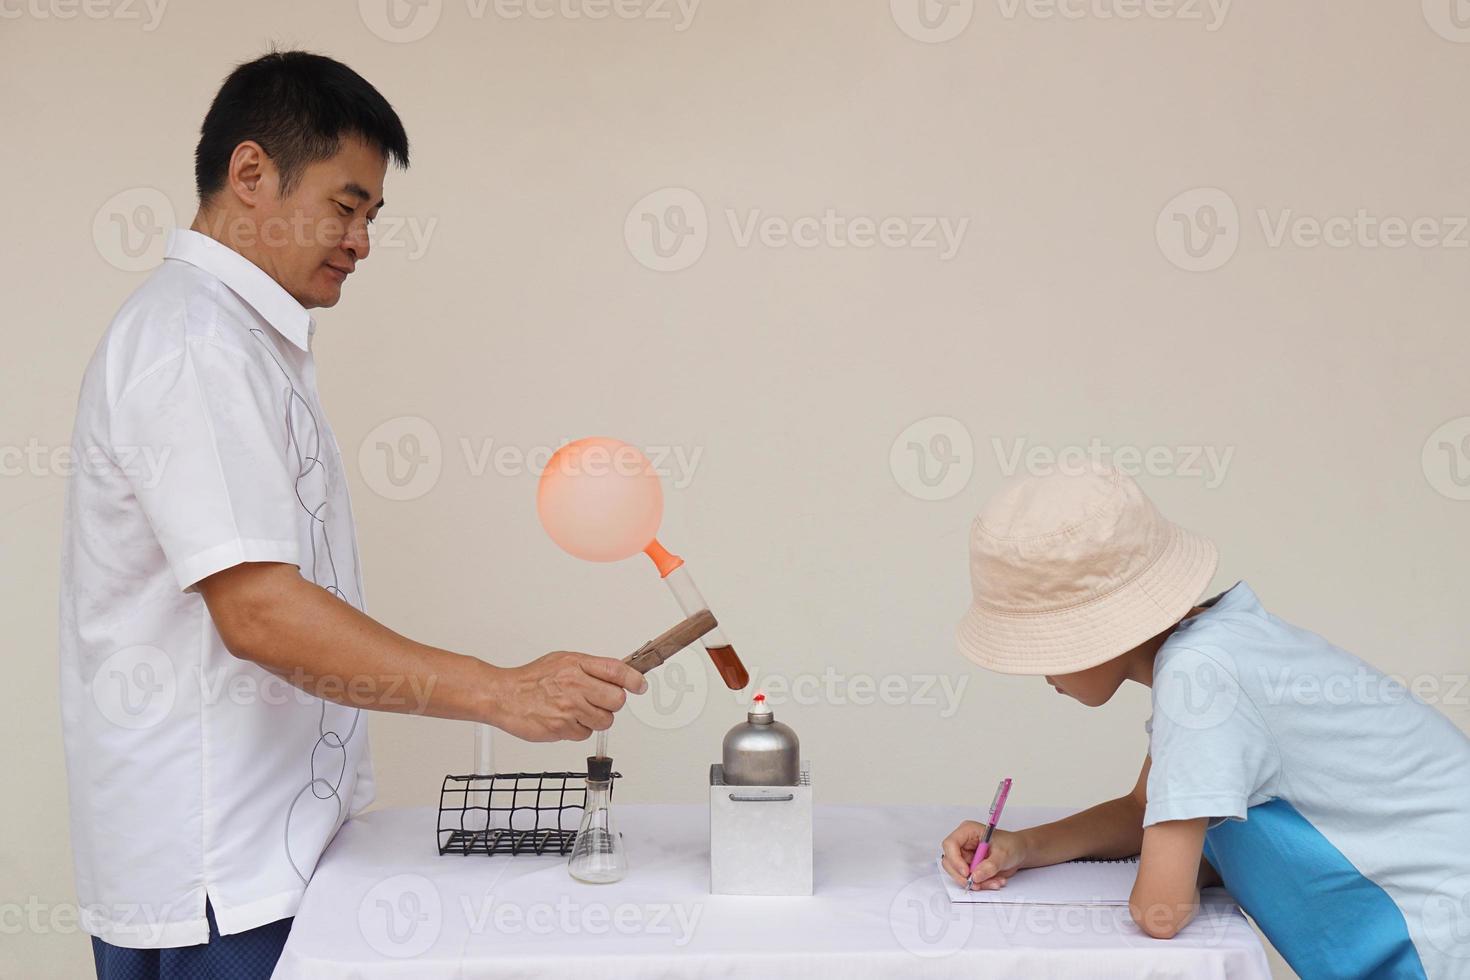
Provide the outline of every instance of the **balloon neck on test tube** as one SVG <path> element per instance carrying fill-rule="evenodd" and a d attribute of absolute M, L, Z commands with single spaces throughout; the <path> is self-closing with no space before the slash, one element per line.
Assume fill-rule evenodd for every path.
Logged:
<path fill-rule="evenodd" d="M 682 558 L 670 552 L 655 539 L 643 550 L 645 554 L 652 560 L 661 577 L 667 579 L 670 574 L 682 567 L 684 563 Z"/>
<path fill-rule="evenodd" d="M 731 690 L 740 690 L 749 685 L 749 674 L 720 626 L 703 635 L 701 641 L 727 687 Z M 710 608 L 694 583 L 686 566 L 681 562 L 663 577 L 685 616 L 690 616 Z"/>

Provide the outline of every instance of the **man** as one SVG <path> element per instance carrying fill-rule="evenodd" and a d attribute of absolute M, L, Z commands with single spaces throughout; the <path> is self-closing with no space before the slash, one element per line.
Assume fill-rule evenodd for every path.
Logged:
<path fill-rule="evenodd" d="M 487 723 L 528 740 L 582 739 L 610 725 L 627 692 L 642 693 L 643 677 L 618 661 L 559 651 L 512 670 L 411 641 L 365 616 L 355 533 L 339 449 L 317 397 L 310 308 L 335 306 L 347 279 L 371 250 L 367 227 L 381 209 L 387 162 L 408 165 L 408 137 L 390 104 L 356 72 L 329 58 L 282 51 L 240 66 L 227 78 L 205 117 L 195 158 L 200 207 L 191 229 L 174 232 L 163 265 L 127 300 L 103 337 L 82 382 L 72 449 L 103 465 L 80 468 L 68 487 L 60 611 L 60 672 L 76 878 L 99 977 L 269 977 L 315 864 L 340 825 L 371 802 L 373 788 L 363 709 L 395 710 Z M 140 472 L 140 457 L 160 463 Z"/>

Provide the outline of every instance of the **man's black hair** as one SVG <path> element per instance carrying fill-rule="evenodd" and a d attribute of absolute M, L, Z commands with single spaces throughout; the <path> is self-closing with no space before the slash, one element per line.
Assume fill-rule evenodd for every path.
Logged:
<path fill-rule="evenodd" d="M 238 66 L 225 80 L 205 116 L 195 156 L 196 184 L 202 203 L 226 184 L 230 157 L 240 143 L 251 139 L 260 145 L 279 169 L 282 195 L 288 194 L 308 164 L 336 155 L 343 136 L 354 136 L 378 148 L 399 167 L 408 167 L 408 141 L 403 125 L 390 104 L 373 86 L 346 65 L 327 57 L 302 51 L 275 51 Z"/>

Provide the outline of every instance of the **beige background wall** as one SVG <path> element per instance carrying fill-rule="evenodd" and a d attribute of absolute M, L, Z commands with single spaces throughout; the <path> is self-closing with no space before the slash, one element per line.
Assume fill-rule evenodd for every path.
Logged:
<path fill-rule="evenodd" d="M 229 67 L 276 42 L 336 55 L 379 86 L 405 119 L 415 165 L 390 176 L 378 247 L 317 334 L 324 397 L 350 467 L 372 613 L 409 635 L 510 665 L 559 647 L 622 655 L 678 617 L 646 564 L 584 566 L 556 550 L 535 523 L 533 473 L 496 449 L 544 453 L 569 437 L 605 432 L 698 460 L 670 470 L 664 542 L 684 555 L 760 682 L 770 674 L 804 694 L 779 712 L 801 732 L 823 801 L 984 803 L 1001 768 L 1017 779 L 1016 802 L 1083 804 L 1127 789 L 1145 751 L 1146 692 L 1130 689 L 1099 711 L 1060 700 L 1041 682 L 978 675 L 952 652 L 951 630 L 967 599 L 966 524 L 1016 452 L 1108 448 L 1151 460 L 1140 481 L 1170 515 L 1220 542 L 1219 589 L 1246 577 L 1277 613 L 1325 633 L 1396 673 L 1431 684 L 1444 710 L 1470 730 L 1470 690 L 1464 690 L 1470 458 L 1469 338 L 1464 328 L 1470 39 L 1441 3 L 1073 3 L 961 0 L 930 30 L 907 0 L 706 0 L 692 9 L 628 1 L 603 20 L 568 0 L 538 19 L 518 3 L 430 0 L 394 29 L 383 2 L 226 4 L 1 0 L 5 357 L 0 364 L 0 618 L 8 630 L 5 805 L 0 808 L 0 975 L 71 978 L 90 969 L 85 939 L 75 932 L 55 675 L 55 603 L 63 480 L 51 451 L 67 443 L 79 374 L 107 320 L 163 246 L 157 227 L 192 218 L 191 150 L 206 104 Z M 738 705 L 700 669 L 662 704 L 618 721 L 613 740 L 627 800 L 693 801 Z M 470 768 L 465 726 L 384 716 L 371 722 L 384 806 L 432 804 L 443 773 Z M 500 741 L 500 767 L 573 767 L 586 749 Z M 408 434 L 427 462 L 400 488 L 385 465 Z M 683 206 L 684 248 L 661 260 L 647 236 L 648 220 L 676 227 Z M 829 211 L 843 220 L 807 248 L 781 242 Z M 957 250 L 924 246 L 926 225 L 961 226 Z"/>

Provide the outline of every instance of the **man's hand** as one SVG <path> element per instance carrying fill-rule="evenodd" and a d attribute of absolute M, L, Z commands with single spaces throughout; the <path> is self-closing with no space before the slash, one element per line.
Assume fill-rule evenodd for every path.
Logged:
<path fill-rule="evenodd" d="M 563 651 L 550 653 L 521 667 L 504 669 L 490 697 L 491 724 L 526 741 L 586 740 L 595 731 L 605 730 L 613 724 L 613 714 L 624 705 L 627 693 L 641 694 L 648 688 L 644 676 L 619 660 Z"/>
<path fill-rule="evenodd" d="M 959 884 L 964 885 L 969 879 L 977 889 L 997 889 L 1003 887 L 1011 876 L 1025 865 L 1026 852 L 1021 834 L 997 829 L 992 836 L 988 856 L 980 863 L 971 878 L 969 869 L 977 846 L 984 835 L 987 825 L 974 821 L 965 821 L 942 842 L 944 870 Z"/>

